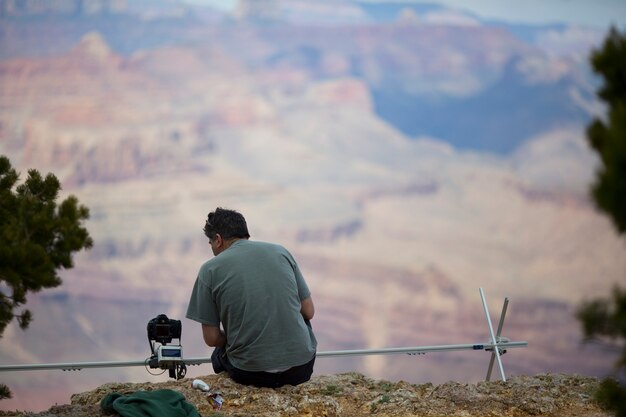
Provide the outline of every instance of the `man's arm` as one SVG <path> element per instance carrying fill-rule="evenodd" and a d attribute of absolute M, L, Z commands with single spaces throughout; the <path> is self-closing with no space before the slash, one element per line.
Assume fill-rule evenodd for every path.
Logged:
<path fill-rule="evenodd" d="M 311 320 L 313 317 L 315 312 L 314 305 L 312 299 L 312 297 L 304 298 L 301 302 L 301 308 L 300 312 L 304 319 L 307 320 Z"/>
<path fill-rule="evenodd" d="M 226 343 L 226 338 L 225 333 L 221 330 L 219 326 L 213 326 L 202 324 L 202 331 L 204 340 L 206 344 L 210 347 L 224 347 Z"/>

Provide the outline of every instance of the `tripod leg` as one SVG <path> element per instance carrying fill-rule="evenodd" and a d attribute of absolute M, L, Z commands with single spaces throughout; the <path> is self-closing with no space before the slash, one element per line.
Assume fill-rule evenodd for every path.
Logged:
<path fill-rule="evenodd" d="M 489 331 L 494 349 L 493 350 L 493 354 L 495 354 L 497 362 L 499 367 L 502 380 L 506 382 L 506 378 L 503 367 L 498 346 L 498 340 L 494 333 L 493 328 L 486 301 L 484 293 L 482 288 L 478 288 L 480 293 L 484 311 L 489 330 Z"/>
<path fill-rule="evenodd" d="M 499 341 L 502 331 L 503 325 L 507 310 L 508 306 L 509 299 L 505 298 L 496 335 L 497 340 Z M 486 378 L 486 381 L 490 381 L 492 371 L 493 367 L 496 357 L 495 350 L 491 356 L 491 357 Z"/>

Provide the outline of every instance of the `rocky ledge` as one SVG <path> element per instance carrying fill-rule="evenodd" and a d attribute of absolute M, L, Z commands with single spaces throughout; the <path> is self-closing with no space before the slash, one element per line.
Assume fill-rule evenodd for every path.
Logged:
<path fill-rule="evenodd" d="M 219 391 L 224 400 L 221 410 L 214 410 L 208 401 L 207 395 L 191 386 L 191 379 L 158 383 L 142 383 L 130 384 L 109 383 L 91 391 L 73 395 L 70 404 L 54 406 L 47 411 L 35 414 L 19 412 L 0 412 L 3 416 L 56 417 L 80 417 L 105 416 L 100 407 L 100 401 L 107 395 L 115 392 L 126 395 L 142 390 L 172 389 L 183 394 L 187 402 L 194 404 L 202 416 L 361 416 L 366 415 L 389 416 L 465 416 L 583 416 L 587 417 L 612 415 L 599 407 L 593 400 L 593 391 L 598 385 L 598 379 L 576 375 L 550 374 L 511 377 L 507 382 L 497 381 L 468 384 L 449 382 L 440 385 L 374 380 L 357 373 L 346 373 L 337 375 L 316 376 L 310 381 L 297 387 L 287 386 L 277 389 L 256 388 L 239 385 L 223 375 L 210 375 L 198 378 L 209 384 L 212 390 Z"/>

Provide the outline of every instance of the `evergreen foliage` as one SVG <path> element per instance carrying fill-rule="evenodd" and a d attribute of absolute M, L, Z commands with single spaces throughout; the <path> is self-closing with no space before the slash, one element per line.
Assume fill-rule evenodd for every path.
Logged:
<path fill-rule="evenodd" d="M 6 385 L 2 384 L 0 384 L 0 400 L 4 399 L 8 399 L 12 398 L 12 394 L 10 390 Z"/>
<path fill-rule="evenodd" d="M 57 287 L 62 282 L 57 272 L 61 268 L 68 269 L 73 267 L 72 253 L 85 248 L 90 248 L 93 243 L 88 231 L 83 227 L 83 221 L 89 218 L 89 210 L 80 204 L 75 196 L 70 196 L 57 204 L 58 195 L 61 188 L 59 181 L 53 174 L 48 174 L 44 177 L 35 169 L 28 170 L 28 177 L 24 183 L 16 186 L 19 176 L 6 156 L 0 155 L 0 285 L 0 338 L 9 323 L 15 318 L 22 329 L 27 328 L 32 318 L 31 312 L 26 309 L 16 313 L 18 308 L 26 302 L 27 292 L 38 292 L 43 289 Z"/>
<path fill-rule="evenodd" d="M 614 27 L 609 33 L 602 49 L 596 51 L 592 54 L 591 61 L 594 71 L 603 77 L 605 83 L 598 92 L 598 96 L 607 104 L 608 108 L 607 120 L 595 119 L 588 128 L 587 135 L 590 144 L 600 157 L 602 163 L 592 189 L 592 195 L 598 207 L 609 215 L 620 233 L 626 232 L 626 35 L 618 32 Z"/>
<path fill-rule="evenodd" d="M 601 165 L 591 190 L 591 194 L 598 208 L 603 211 L 610 217 L 618 232 L 623 235 L 626 231 L 626 34 L 612 28 L 604 42 L 603 47 L 593 53 L 590 60 L 594 71 L 603 78 L 604 83 L 597 95 L 607 104 L 607 120 L 595 119 L 588 128 L 587 137 L 590 144 L 600 157 Z M 626 417 L 626 290 L 616 285 L 611 298 L 593 300 L 583 303 L 577 311 L 577 317 L 581 322 L 586 339 L 608 339 L 613 343 L 617 343 L 622 350 L 622 354 L 615 366 L 615 377 L 604 380 L 597 394 L 597 400 L 607 408 L 614 411 L 618 417 Z"/>
<path fill-rule="evenodd" d="M 58 194 L 61 187 L 59 181 L 53 174 L 48 174 L 45 178 L 35 169 L 28 170 L 28 177 L 24 183 L 16 186 L 19 176 L 6 156 L 0 154 L 0 338 L 10 322 L 15 318 L 22 329 L 27 328 L 32 319 L 32 313 L 26 309 L 16 312 L 26 301 L 27 293 L 58 286 L 62 282 L 56 271 L 73 267 L 72 252 L 92 247 L 93 241 L 81 223 L 90 217 L 87 208 L 79 204 L 75 196 L 70 196 L 57 205 Z M 12 397 L 10 389 L 5 384 L 0 384 L 0 400 Z"/>

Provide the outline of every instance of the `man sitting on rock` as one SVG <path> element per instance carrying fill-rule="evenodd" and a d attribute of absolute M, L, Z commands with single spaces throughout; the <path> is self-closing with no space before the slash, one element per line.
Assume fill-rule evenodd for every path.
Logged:
<path fill-rule="evenodd" d="M 295 385 L 308 381 L 313 371 L 317 342 L 309 322 L 314 314 L 314 307 L 310 292 L 296 262 L 290 253 L 282 246 L 264 242 L 250 241 L 246 221 L 239 212 L 218 208 L 210 213 L 203 229 L 215 256 L 201 266 L 191 295 L 186 317 L 201 323 L 204 342 L 211 347 L 215 347 L 211 359 L 215 373 L 226 371 L 233 380 L 242 384 L 264 387 L 277 387 L 287 384 Z"/>

